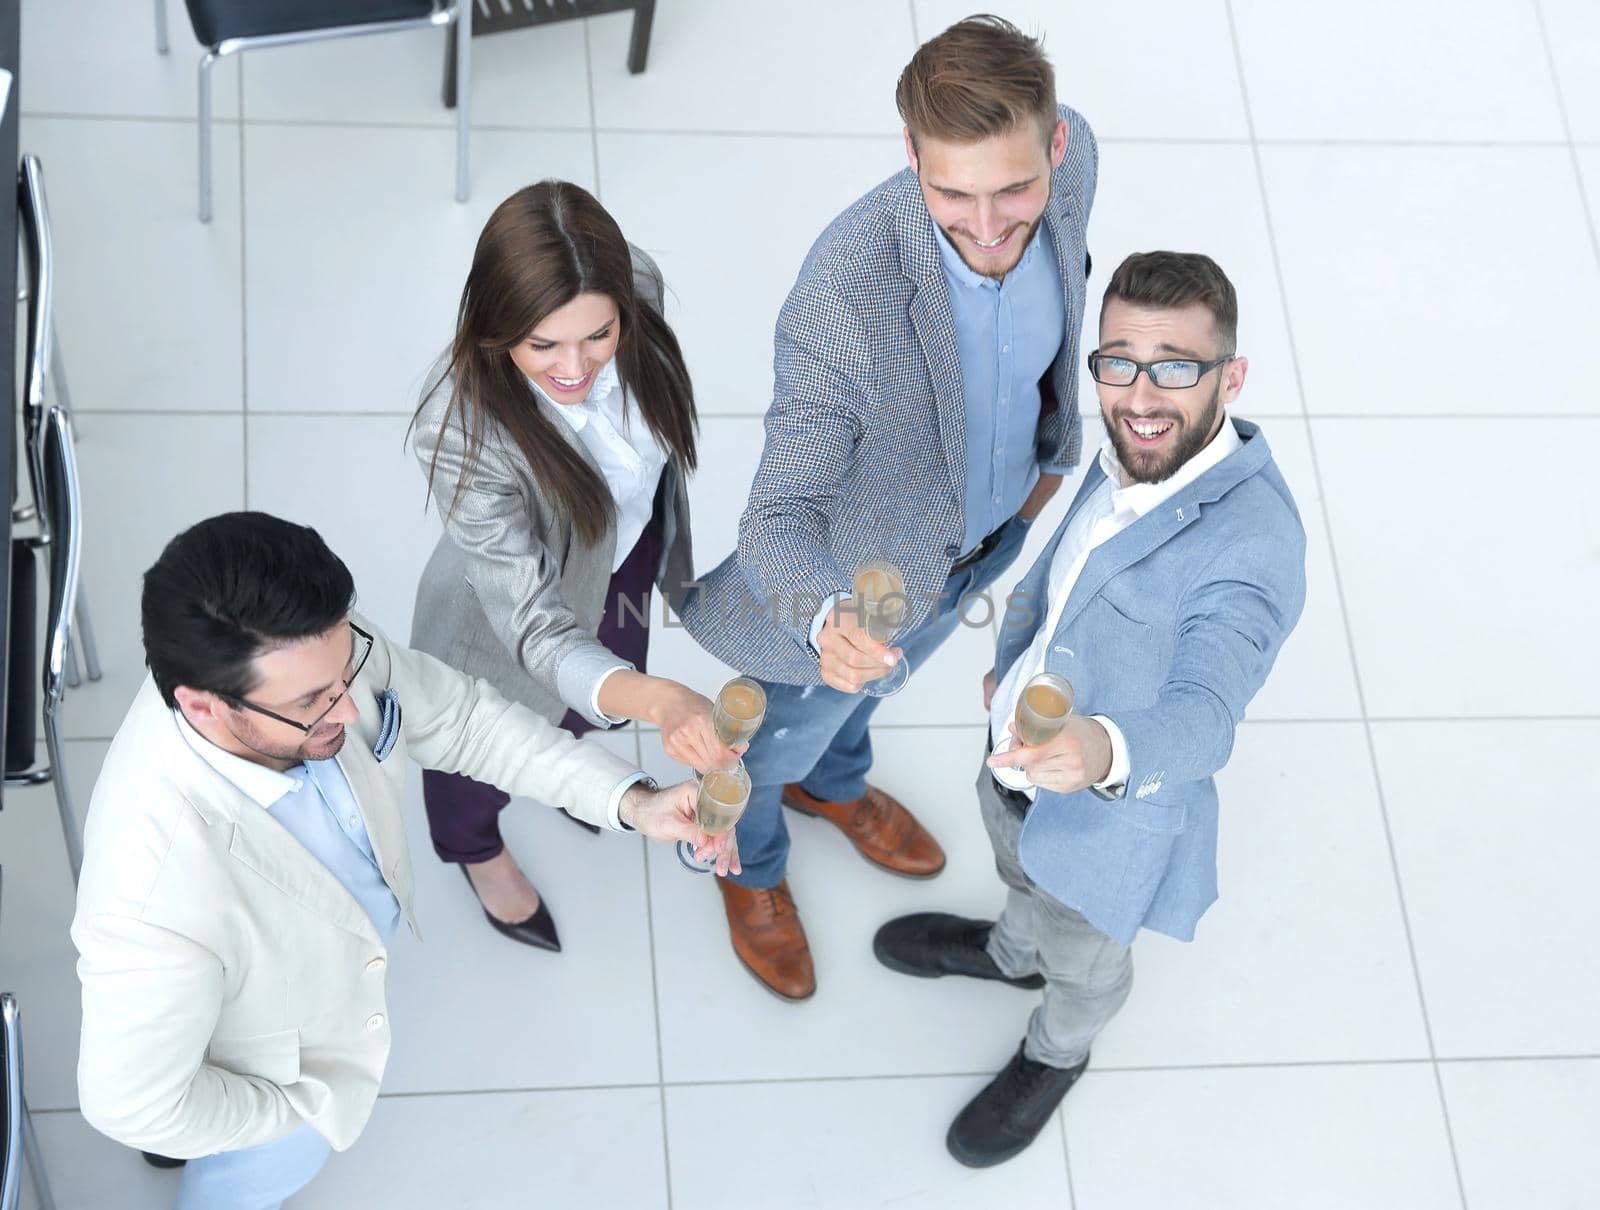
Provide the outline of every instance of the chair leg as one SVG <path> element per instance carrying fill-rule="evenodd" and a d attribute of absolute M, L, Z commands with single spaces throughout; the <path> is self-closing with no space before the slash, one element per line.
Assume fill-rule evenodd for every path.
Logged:
<path fill-rule="evenodd" d="M 82 682 L 75 643 L 74 639 L 69 635 L 65 651 L 65 662 L 63 674 L 67 686 L 74 689 L 79 688 Z"/>
<path fill-rule="evenodd" d="M 632 28 L 627 63 L 630 74 L 640 74 L 646 69 L 656 0 L 639 0 L 636 6 Z"/>
<path fill-rule="evenodd" d="M 103 676 L 89 613 L 84 597 L 83 578 L 80 571 L 73 632 L 75 648 L 81 643 L 85 676 L 91 682 L 99 682 Z"/>
<path fill-rule="evenodd" d="M 43 1156 L 34 1129 L 31 1116 L 24 1100 L 22 1107 L 22 1119 L 25 1163 L 32 1175 L 39 1210 L 57 1210 L 43 1162 Z"/>
<path fill-rule="evenodd" d="M 216 53 L 208 50 L 201 58 L 198 73 L 199 117 L 199 220 L 203 223 L 209 223 L 212 218 L 212 68 L 218 57 Z"/>
<path fill-rule="evenodd" d="M 79 881 L 83 860 L 83 841 L 81 828 L 69 791 L 64 751 L 57 722 L 58 699 L 47 697 L 43 711 L 43 721 L 48 759 L 52 770 L 52 787 L 55 797 L 71 874 L 75 887 Z"/>
<path fill-rule="evenodd" d="M 474 0 L 457 0 L 457 11 L 455 35 L 457 147 L 456 200 L 464 204 L 469 198 L 469 159 L 471 75 L 471 43 Z"/>
<path fill-rule="evenodd" d="M 167 54 L 169 50 L 166 0 L 155 0 L 154 7 L 156 27 L 156 46 L 158 54 Z"/>
<path fill-rule="evenodd" d="M 456 55 L 456 30 L 453 24 L 446 32 L 444 47 L 444 63 L 442 87 L 442 103 L 447 110 L 455 108 L 457 100 Z"/>

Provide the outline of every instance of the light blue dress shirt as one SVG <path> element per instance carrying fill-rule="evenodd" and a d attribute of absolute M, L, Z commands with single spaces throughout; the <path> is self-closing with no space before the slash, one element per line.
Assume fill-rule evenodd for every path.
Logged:
<path fill-rule="evenodd" d="M 934 226 L 953 311 L 964 391 L 967 470 L 965 485 L 963 555 L 1018 512 L 1042 470 L 1061 474 L 1066 468 L 1037 465 L 1037 431 L 1041 407 L 1040 378 L 1047 373 L 1063 343 L 1066 318 L 1062 283 L 1055 249 L 1045 224 L 1041 222 L 1017 266 L 1000 282 L 972 271 L 938 227 Z"/>
<path fill-rule="evenodd" d="M 222 776 L 271 815 L 344 885 L 371 919 L 385 946 L 391 939 L 402 916 L 399 903 L 385 881 L 350 784 L 336 760 L 306 761 L 282 773 L 228 752 L 208 741 L 193 728 L 179 708 L 172 711 L 181 733 L 193 749 Z"/>
<path fill-rule="evenodd" d="M 296 785 L 267 809 L 301 843 L 352 893 L 370 918 L 386 946 L 392 938 L 402 915 L 398 901 L 385 881 L 348 780 L 336 760 L 305 761 L 286 772 Z"/>

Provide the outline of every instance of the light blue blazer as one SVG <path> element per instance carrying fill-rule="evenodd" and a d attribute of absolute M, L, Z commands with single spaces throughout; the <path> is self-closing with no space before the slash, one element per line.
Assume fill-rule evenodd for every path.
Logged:
<path fill-rule="evenodd" d="M 1020 861 L 1030 879 L 1116 941 L 1129 944 L 1141 926 L 1189 941 L 1201 916 L 1217 896 L 1216 848 L 1219 804 L 1213 776 L 1229 759 L 1237 726 L 1303 610 L 1305 538 L 1298 511 L 1258 426 L 1232 417 L 1243 447 L 1091 553 L 1071 592 L 1047 651 L 1046 668 L 1066 677 L 1076 689 L 1076 712 L 1108 716 L 1127 740 L 1131 771 L 1121 798 L 1108 802 L 1087 790 L 1065 795 L 1041 789 L 1020 833 Z M 1050 564 L 1072 515 L 1106 477 L 1095 459 L 1058 530 L 1008 601 L 995 658 L 997 680 L 1026 651 L 1047 615 Z"/>

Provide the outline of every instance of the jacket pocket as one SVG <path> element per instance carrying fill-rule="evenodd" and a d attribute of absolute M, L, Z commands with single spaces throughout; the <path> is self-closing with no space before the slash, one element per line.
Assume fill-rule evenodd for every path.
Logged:
<path fill-rule="evenodd" d="M 237 1074 L 256 1076 L 281 1086 L 293 1085 L 300 1079 L 300 1033 L 296 1028 L 272 1033 L 231 1039 L 213 1038 L 207 1052 L 208 1061 L 214 1065 Z"/>

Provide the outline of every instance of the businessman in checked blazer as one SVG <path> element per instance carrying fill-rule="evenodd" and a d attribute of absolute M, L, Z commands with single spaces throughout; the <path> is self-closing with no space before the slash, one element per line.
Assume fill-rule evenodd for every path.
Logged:
<path fill-rule="evenodd" d="M 663 839 L 689 839 L 730 862 L 733 848 L 709 844 L 693 822 L 693 782 L 658 791 L 638 770 L 598 746 L 574 739 L 480 681 L 390 642 L 352 609 L 351 574 L 314 531 L 261 513 L 232 513 L 204 521 L 174 539 L 145 577 L 142 606 L 148 677 L 112 743 L 91 799 L 73 937 L 80 954 L 83 1012 L 78 1079 L 83 1116 L 119 1142 L 188 1163 L 178 1189 L 177 1210 L 271 1210 L 312 1179 L 331 1151 L 351 1147 L 372 1111 L 392 1043 L 386 985 L 390 939 L 403 921 L 415 933 L 414 882 L 401 811 L 408 758 L 563 806 L 592 823 Z"/>
<path fill-rule="evenodd" d="M 958 601 L 987 587 L 1019 553 L 1027 528 L 1080 456 L 1075 380 L 1088 260 L 1084 238 L 1096 182 L 1097 144 L 1082 116 L 1056 102 L 1053 71 L 1038 42 L 996 17 L 963 20 L 917 50 L 896 88 L 910 165 L 847 208 L 816 241 L 777 320 L 774 397 L 766 417 L 766 438 L 734 554 L 708 574 L 681 611 L 690 634 L 720 659 L 765 682 L 767 718 L 745 759 L 754 787 L 740 829 L 741 876 L 718 880 L 736 954 L 759 981 L 787 1000 L 803 1000 L 816 990 L 813 963 L 785 873 L 789 841 L 780 803 L 838 825 L 868 861 L 895 874 L 930 878 L 944 868 L 944 852 L 906 807 L 865 780 L 872 761 L 868 724 L 878 700 L 859 691 L 904 658 L 914 672 L 959 625 Z M 904 573 L 908 609 L 893 646 L 871 641 L 847 603 L 855 571 L 873 559 L 888 559 Z"/>

